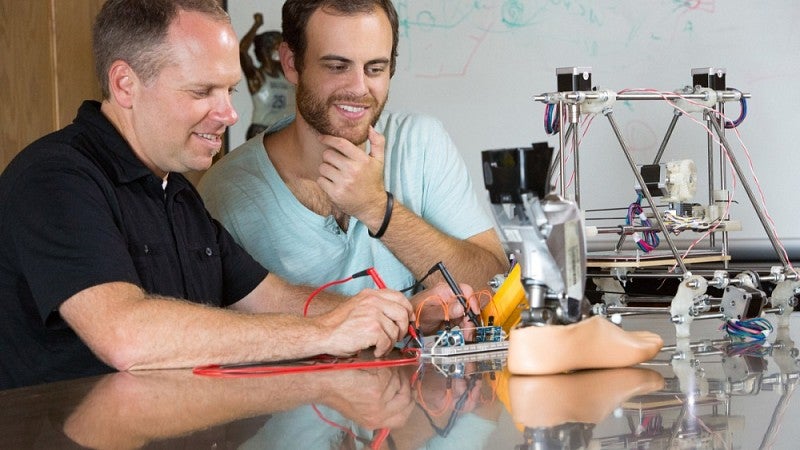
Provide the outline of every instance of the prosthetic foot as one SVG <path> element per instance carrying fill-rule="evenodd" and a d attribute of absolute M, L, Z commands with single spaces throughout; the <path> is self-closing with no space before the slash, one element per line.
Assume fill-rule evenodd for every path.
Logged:
<path fill-rule="evenodd" d="M 626 331 L 602 317 L 594 316 L 573 324 L 561 325 L 530 326 L 512 330 L 509 340 L 508 367 L 511 373 L 517 375 L 548 375 L 584 369 L 619 368 L 634 365 L 651 359 L 658 353 L 663 345 L 663 341 L 659 335 L 645 331 Z"/>

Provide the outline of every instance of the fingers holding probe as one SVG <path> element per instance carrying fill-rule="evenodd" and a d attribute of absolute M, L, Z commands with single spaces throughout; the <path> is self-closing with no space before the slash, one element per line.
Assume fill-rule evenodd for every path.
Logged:
<path fill-rule="evenodd" d="M 337 308 L 317 318 L 329 331 L 326 341 L 326 352 L 335 355 L 350 355 L 360 350 L 374 346 L 375 356 L 384 356 L 394 347 L 394 343 L 404 337 L 414 317 L 411 303 L 399 292 L 386 289 L 377 290 L 365 289 Z"/>

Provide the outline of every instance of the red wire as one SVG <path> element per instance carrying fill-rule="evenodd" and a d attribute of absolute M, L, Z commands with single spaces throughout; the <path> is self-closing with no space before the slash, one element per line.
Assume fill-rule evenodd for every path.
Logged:
<path fill-rule="evenodd" d="M 390 432 L 390 428 L 383 428 L 377 431 L 377 435 L 373 439 L 369 447 L 374 450 L 381 448 L 383 442 L 388 436 Z"/>
<path fill-rule="evenodd" d="M 357 439 L 360 439 L 353 431 L 326 418 L 318 408 L 316 405 L 312 404 L 312 408 L 321 420 L 332 427 L 337 428 Z M 381 428 L 376 431 L 372 441 L 370 443 L 370 449 L 378 449 L 382 446 L 383 442 L 388 436 L 390 432 L 390 428 Z"/>
<path fill-rule="evenodd" d="M 325 284 L 319 287 L 312 292 L 307 299 L 304 305 L 303 312 L 303 317 L 306 317 L 309 306 L 313 298 L 322 291 L 326 289 L 331 286 L 344 283 L 353 279 L 352 275 L 348 277 L 343 279 L 333 281 Z"/>
<path fill-rule="evenodd" d="M 370 276 L 378 289 L 384 289 L 387 287 L 385 283 L 377 272 L 374 267 L 370 267 L 364 271 L 358 273 L 359 275 L 364 273 Z M 417 316 L 417 324 L 415 325 L 409 324 L 407 330 L 408 334 L 417 342 L 422 346 L 422 342 L 417 331 L 418 324 L 419 320 L 419 316 Z M 448 314 L 445 308 L 445 316 Z"/>
<path fill-rule="evenodd" d="M 315 404 L 311 404 L 312 408 L 322 421 L 331 426 L 339 429 L 346 433 L 352 435 L 350 436 L 356 437 L 356 435 L 349 429 L 325 417 Z"/>
<path fill-rule="evenodd" d="M 308 372 L 313 371 L 336 370 L 399 366 L 417 363 L 419 359 L 419 351 L 413 351 L 414 355 L 406 358 L 383 360 L 344 362 L 338 361 L 335 357 L 332 362 L 316 363 L 301 365 L 274 365 L 270 364 L 237 366 L 213 365 L 200 366 L 193 369 L 193 373 L 199 375 L 221 377 L 253 377 L 279 374 Z"/>
<path fill-rule="evenodd" d="M 404 349 L 404 353 L 414 353 L 413 357 L 385 360 L 344 362 L 334 357 L 327 355 L 322 355 L 306 360 L 310 364 L 284 365 L 270 364 L 270 363 L 251 365 L 222 365 L 216 364 L 194 367 L 193 374 L 218 377 L 254 377 L 278 374 L 328 370 L 339 370 L 407 365 L 418 362 L 420 354 L 419 349 Z M 308 309 L 311 301 L 318 293 L 331 286 L 344 283 L 358 277 L 369 275 L 380 289 L 386 287 L 373 267 L 364 271 L 356 273 L 346 278 L 327 283 L 314 290 L 307 299 L 303 308 L 303 317 L 307 316 Z M 413 327 L 409 326 L 409 332 L 414 332 Z"/>
<path fill-rule="evenodd" d="M 375 267 L 371 267 L 365 270 L 365 271 L 373 280 L 373 281 L 379 289 L 385 289 L 386 287 L 385 283 L 374 268 Z"/>

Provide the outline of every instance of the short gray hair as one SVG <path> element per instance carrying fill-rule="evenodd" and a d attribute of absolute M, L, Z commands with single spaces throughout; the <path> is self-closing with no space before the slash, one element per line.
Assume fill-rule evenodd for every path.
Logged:
<path fill-rule="evenodd" d="M 95 20 L 93 30 L 93 50 L 95 62 L 95 68 L 104 100 L 110 97 L 108 73 L 113 61 L 122 60 L 129 64 L 138 76 L 146 83 L 155 78 L 171 56 L 165 42 L 169 27 L 180 11 L 192 11 L 206 14 L 216 20 L 230 23 L 230 17 L 217 0 L 106 0 Z"/>

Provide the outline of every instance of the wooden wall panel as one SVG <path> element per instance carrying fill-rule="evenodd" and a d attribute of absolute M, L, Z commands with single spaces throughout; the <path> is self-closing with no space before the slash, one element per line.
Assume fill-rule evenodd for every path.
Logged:
<path fill-rule="evenodd" d="M 87 98 L 99 99 L 100 93 L 94 72 L 91 50 L 91 25 L 104 0 L 0 0 L 0 62 L 0 130 L 0 171 L 4 168 L 17 152 L 42 135 L 60 128 L 71 122 L 81 101 Z"/>
<path fill-rule="evenodd" d="M 58 94 L 56 98 L 57 123 L 56 128 L 62 128 L 74 119 L 77 109 L 85 98 L 100 100 L 101 95 L 94 69 L 94 61 L 91 51 L 91 30 L 93 21 L 104 0 L 52 0 L 54 6 L 55 28 L 54 32 L 55 42 L 54 60 L 56 73 L 56 90 Z"/>
<path fill-rule="evenodd" d="M 2 23 L 0 30 L 0 110 L 0 151 L 0 169 L 4 168 L 17 152 L 36 138 L 56 128 L 55 106 L 55 87 L 53 57 L 51 0 L 0 0 L 0 19 Z"/>

